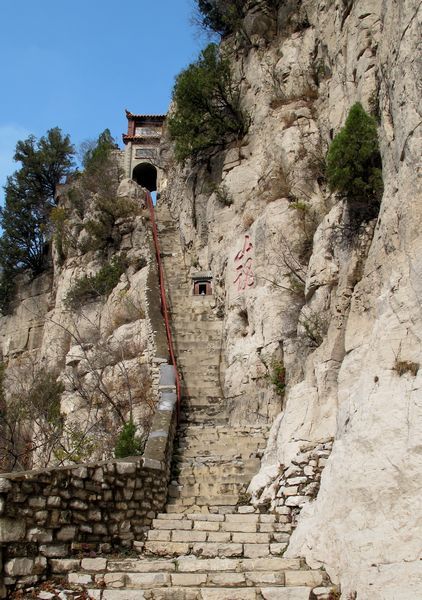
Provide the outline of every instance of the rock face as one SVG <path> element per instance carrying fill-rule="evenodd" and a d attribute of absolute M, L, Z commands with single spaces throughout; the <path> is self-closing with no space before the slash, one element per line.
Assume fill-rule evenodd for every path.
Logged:
<path fill-rule="evenodd" d="M 246 20 L 255 46 L 237 54 L 233 67 L 242 77 L 244 105 L 252 120 L 247 138 L 225 151 L 211 154 L 206 161 L 171 170 L 162 197 L 180 223 L 180 233 L 190 271 L 212 271 L 218 306 L 224 318 L 221 360 L 225 367 L 222 382 L 231 424 L 274 422 L 261 470 L 249 486 L 256 504 L 270 503 L 273 509 L 291 505 L 289 490 L 293 466 L 300 464 L 305 481 L 297 482 L 296 525 L 286 556 L 305 556 L 311 566 L 324 565 L 332 578 L 342 584 L 343 598 L 409 598 L 421 595 L 420 556 L 421 511 L 417 509 L 422 477 L 420 464 L 421 394 L 421 229 L 420 189 L 416 171 L 421 147 L 418 95 L 417 39 L 420 14 L 417 1 L 306 1 L 286 3 L 278 14 L 278 34 L 267 28 L 267 40 L 253 32 L 256 10 Z M 347 225 L 347 206 L 329 193 L 324 180 L 324 159 L 329 144 L 357 100 L 378 117 L 385 190 L 379 216 L 352 233 Z M 315 461 L 308 448 L 326 451 Z M 322 474 L 320 482 L 310 472 L 317 467 Z"/>
<path fill-rule="evenodd" d="M 223 43 L 231 53 L 233 70 L 241 82 L 244 107 L 252 122 L 247 137 L 184 167 L 173 164 L 171 146 L 162 143 L 161 156 L 168 166 L 160 192 L 163 206 L 178 224 L 184 265 L 190 275 L 211 272 L 214 301 L 209 305 L 221 331 L 221 343 L 210 346 L 213 362 L 218 363 L 225 415 L 231 427 L 273 425 L 260 470 L 249 486 L 255 506 L 293 516 L 292 533 L 285 557 L 305 557 L 312 569 L 323 565 L 333 581 L 341 583 L 343 599 L 408 599 L 422 596 L 420 491 L 422 484 L 421 454 L 422 272 L 422 213 L 417 168 L 421 152 L 418 53 L 421 8 L 416 0 L 288 0 L 272 21 L 261 2 L 252 2 L 244 27 L 251 44 L 240 48 L 230 39 Z M 84 343 L 73 344 L 58 325 L 66 314 L 61 304 L 75 278 L 98 269 L 94 254 L 69 256 L 52 283 L 47 279 L 23 294 L 13 321 L 4 319 L 1 330 L 3 353 L 12 367 L 15 358 L 35 350 L 40 358 L 64 371 L 76 368 L 82 378 L 90 379 L 86 361 L 99 357 L 97 340 L 108 341 L 115 349 L 138 338 L 145 347 L 145 365 L 152 359 L 149 319 L 119 318 L 125 296 L 144 307 L 149 267 L 140 267 L 139 259 L 149 261 L 142 213 L 134 219 L 117 223 L 116 242 L 134 261 L 105 303 L 91 303 L 83 308 L 89 320 L 77 319 L 78 334 Z M 378 217 L 352 228 L 347 204 L 328 191 L 325 178 L 325 157 L 329 145 L 356 100 L 376 116 L 383 166 L 384 193 Z M 82 410 L 74 391 L 66 387 L 61 407 L 70 418 Z M 32 308 L 26 321 L 19 315 L 34 301 L 43 306 L 41 319 Z M 127 181 L 120 193 L 136 196 L 140 191 Z M 105 365 L 107 381 L 116 379 L 112 362 Z M 135 348 L 126 366 L 138 361 L 140 352 Z M 11 333 L 19 321 L 18 334 Z"/>
<path fill-rule="evenodd" d="M 1 358 L 6 368 L 1 378 L 8 409 L 2 439 L 8 441 L 0 445 L 2 471 L 49 466 L 113 457 L 117 434 L 132 413 L 140 434 L 146 435 L 158 390 L 158 364 L 153 359 L 167 357 L 167 348 L 162 346 L 162 316 L 156 313 L 157 297 L 150 229 L 146 221 L 145 192 L 132 181 L 123 180 L 117 192 L 115 220 L 110 230 L 114 243 L 106 248 L 92 246 L 93 236 L 88 235 L 87 224 L 97 218 L 92 208 L 96 198 L 88 198 L 83 216 L 70 206 L 69 196 L 62 195 L 57 210 L 66 216 L 65 225 L 56 231 L 51 271 L 40 276 L 31 282 L 23 279 L 19 283 L 12 313 L 1 318 L 0 327 Z M 99 273 L 103 279 L 92 279 Z"/>

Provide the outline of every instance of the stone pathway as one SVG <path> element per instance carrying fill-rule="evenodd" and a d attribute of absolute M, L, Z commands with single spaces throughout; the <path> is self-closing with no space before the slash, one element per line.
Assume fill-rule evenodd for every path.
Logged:
<path fill-rule="evenodd" d="M 222 323 L 216 314 L 213 297 L 193 297 L 181 251 L 178 228 L 164 207 L 157 211 L 162 254 L 166 276 L 177 360 L 182 377 L 183 398 L 181 423 L 177 435 L 169 497 L 165 512 L 156 516 L 145 542 L 136 542 L 139 558 L 86 558 L 79 561 L 57 561 L 57 571 L 67 572 L 69 583 L 86 585 L 90 596 L 99 600 L 259 600 L 327 600 L 335 597 L 326 575 L 322 570 L 310 570 L 301 559 L 282 558 L 292 529 L 290 508 L 281 506 L 276 514 L 261 514 L 248 504 L 247 485 L 258 469 L 268 433 L 267 427 L 234 428 L 229 426 L 220 384 L 221 370 L 220 352 Z"/>

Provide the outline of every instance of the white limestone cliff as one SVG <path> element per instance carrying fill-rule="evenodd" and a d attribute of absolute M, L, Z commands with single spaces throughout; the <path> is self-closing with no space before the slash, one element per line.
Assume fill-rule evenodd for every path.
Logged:
<path fill-rule="evenodd" d="M 421 545 L 422 519 L 420 492 L 422 482 L 421 449 L 421 348 L 422 248 L 419 164 L 421 152 L 418 35 L 421 14 L 418 1 L 306 1 L 280 10 L 278 35 L 266 41 L 257 33 L 257 46 L 238 56 L 234 66 L 243 74 L 244 106 L 253 119 L 249 133 L 240 146 L 210 157 L 206 167 L 190 166 L 171 172 L 164 197 L 179 220 L 187 257 L 197 270 L 211 268 L 225 316 L 225 331 L 221 350 L 226 366 L 223 384 L 233 423 L 275 420 L 261 471 L 249 486 L 255 502 L 270 501 L 275 511 L 279 505 L 277 478 L 306 448 L 334 440 L 316 499 L 304 498 L 287 556 L 305 556 L 310 565 L 323 565 L 334 580 L 342 584 L 342 598 L 410 600 L 422 595 Z M 330 141 L 342 125 L 352 104 L 358 100 L 369 110 L 379 101 L 379 133 L 385 189 L 378 220 L 372 220 L 353 242 L 342 235 L 345 206 L 330 195 L 317 171 Z M 236 253 L 249 246 L 255 285 L 238 290 Z M 273 361 L 283 361 L 287 376 L 287 391 L 282 404 L 268 380 Z M 305 300 L 288 291 L 295 268 L 304 281 Z M 308 265 L 295 261 L 305 242 L 312 245 Z M 292 198 L 308 204 L 306 215 Z"/>

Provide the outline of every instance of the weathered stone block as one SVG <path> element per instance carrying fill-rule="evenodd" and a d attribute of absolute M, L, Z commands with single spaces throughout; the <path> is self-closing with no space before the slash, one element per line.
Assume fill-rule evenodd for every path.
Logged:
<path fill-rule="evenodd" d="M 244 556 L 248 558 L 258 558 L 270 555 L 269 544 L 249 544 L 245 543 L 244 546 Z"/>
<path fill-rule="evenodd" d="M 261 593 L 264 600 L 309 600 L 309 596 L 310 592 L 309 588 L 303 587 L 294 587 L 286 588 L 274 587 L 272 588 L 261 588 Z"/>
<path fill-rule="evenodd" d="M 30 498 L 28 503 L 30 507 L 43 509 L 46 505 L 47 500 L 43 497 L 34 497 Z"/>
<path fill-rule="evenodd" d="M 26 531 L 26 527 L 25 522 L 5 517 L 0 519 L 0 543 L 4 543 L 11 542 L 20 541 L 24 539 Z"/>
<path fill-rule="evenodd" d="M 0 493 L 7 493 L 12 487 L 11 481 L 5 478 L 1 477 L 0 478 Z"/>
<path fill-rule="evenodd" d="M 57 540 L 62 541 L 69 541 L 75 538 L 76 532 L 76 527 L 70 526 L 66 527 L 64 527 L 60 529 L 57 533 Z"/>
<path fill-rule="evenodd" d="M 62 500 L 60 496 L 49 496 L 47 499 L 47 506 L 50 507 L 60 507 L 61 505 Z"/>
<path fill-rule="evenodd" d="M 313 571 L 310 570 L 306 571 L 286 571 L 285 575 L 286 581 L 286 586 L 311 586 L 313 587 L 320 586 L 323 580 L 323 573 L 320 571 Z"/>
<path fill-rule="evenodd" d="M 137 473 L 136 472 L 137 467 L 136 462 L 117 462 L 116 465 L 116 469 L 118 474 L 121 475 L 125 475 Z"/>
<path fill-rule="evenodd" d="M 68 575 L 68 579 L 69 583 L 79 585 L 86 585 L 92 583 L 92 576 L 88 574 L 76 573 L 71 573 Z"/>
<path fill-rule="evenodd" d="M 199 574 L 191 573 L 193 574 L 181 573 L 176 573 L 171 575 L 171 582 L 173 586 L 197 586 L 199 587 L 207 582 L 207 574 Z"/>
<path fill-rule="evenodd" d="M 40 545 L 39 549 L 42 554 L 47 557 L 55 558 L 64 557 L 68 555 L 68 548 L 66 545 L 50 544 Z"/>
<path fill-rule="evenodd" d="M 53 573 L 66 573 L 79 568 L 80 564 L 80 560 L 76 559 L 53 559 L 49 561 Z"/>
<path fill-rule="evenodd" d="M 28 541 L 33 542 L 47 543 L 52 541 L 52 532 L 46 529 L 40 528 L 31 528 L 27 533 L 26 537 Z"/>
<path fill-rule="evenodd" d="M 6 562 L 4 566 L 5 573 L 10 576 L 14 577 L 18 576 L 31 575 L 33 570 L 34 563 L 33 559 L 25 558 L 15 558 Z"/>
<path fill-rule="evenodd" d="M 107 559 L 103 558 L 85 558 L 87 559 L 83 559 L 81 565 L 82 569 L 90 571 L 103 571 L 106 569 L 107 563 Z"/>

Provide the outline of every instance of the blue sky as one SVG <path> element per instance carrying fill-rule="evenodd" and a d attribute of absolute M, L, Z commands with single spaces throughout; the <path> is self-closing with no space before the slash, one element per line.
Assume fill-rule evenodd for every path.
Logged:
<path fill-rule="evenodd" d="M 57 126 L 70 135 L 76 145 L 87 139 L 96 138 L 107 126 L 120 143 L 122 134 L 126 129 L 125 108 L 136 113 L 166 113 L 175 76 L 184 67 L 195 59 L 204 43 L 191 23 L 195 0 L 0 0 L 0 83 L 2 91 L 0 95 L 0 186 L 4 185 L 6 176 L 19 167 L 12 159 L 16 142 L 31 133 L 39 137 L 52 127 Z"/>

